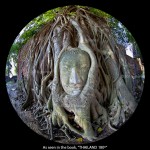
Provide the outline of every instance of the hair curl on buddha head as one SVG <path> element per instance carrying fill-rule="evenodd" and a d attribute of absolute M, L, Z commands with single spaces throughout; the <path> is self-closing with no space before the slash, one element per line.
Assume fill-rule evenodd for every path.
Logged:
<path fill-rule="evenodd" d="M 83 54 L 88 56 L 89 57 L 90 57 L 88 53 L 86 51 L 82 50 L 79 48 L 70 48 L 70 49 L 63 52 L 60 57 L 60 62 L 64 56 L 67 55 L 72 55 Z"/>

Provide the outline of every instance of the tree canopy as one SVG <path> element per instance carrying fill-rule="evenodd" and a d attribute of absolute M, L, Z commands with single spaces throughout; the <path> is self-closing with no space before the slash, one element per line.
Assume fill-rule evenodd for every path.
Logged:
<path fill-rule="evenodd" d="M 64 11 L 67 6 L 63 7 L 59 7 L 48 11 L 42 14 L 35 18 L 26 25 L 19 34 L 12 45 L 10 50 L 9 55 L 7 59 L 7 62 L 11 60 L 12 59 L 16 67 L 17 67 L 17 61 L 18 53 L 22 46 L 35 34 L 47 23 L 54 20 L 57 14 L 58 14 Z M 88 7 L 91 13 L 96 14 L 94 15 L 100 16 L 106 19 L 108 23 L 108 24 L 111 28 L 112 32 L 118 43 L 124 46 L 129 43 L 131 43 L 133 44 L 135 49 L 139 52 L 139 49 L 135 41 L 135 40 L 131 34 L 127 29 L 127 28 L 120 23 L 117 19 L 106 13 L 100 10 L 94 8 L 90 8 Z M 85 6 L 77 6 L 81 8 L 87 7 Z M 70 15 L 74 15 L 73 11 Z M 16 69 L 17 71 L 17 68 Z"/>

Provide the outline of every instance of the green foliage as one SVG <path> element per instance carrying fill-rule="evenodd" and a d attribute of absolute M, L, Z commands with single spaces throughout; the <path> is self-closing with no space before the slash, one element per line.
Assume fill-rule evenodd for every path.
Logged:
<path fill-rule="evenodd" d="M 95 15 L 100 16 L 106 19 L 108 23 L 108 24 L 110 27 L 114 36 L 115 37 L 117 42 L 120 44 L 125 45 L 125 43 L 130 43 L 128 42 L 134 43 L 135 41 L 133 37 L 129 31 L 128 31 L 126 27 L 122 25 L 122 23 L 117 20 L 117 19 L 106 13 L 100 10 L 94 8 L 90 8 L 90 11 L 95 14 Z"/>
<path fill-rule="evenodd" d="M 97 16 L 100 16 L 105 18 L 106 19 L 112 18 L 112 16 L 98 9 L 94 8 L 90 8 L 89 10 L 94 14 Z"/>
<path fill-rule="evenodd" d="M 23 30 L 22 31 L 22 32 L 17 38 L 13 44 L 10 50 L 10 54 L 11 52 L 15 53 L 18 53 L 20 48 L 36 33 L 40 30 L 38 29 L 42 29 L 40 28 L 45 25 L 47 22 L 52 21 L 53 21 L 56 15 L 56 13 L 60 11 L 60 7 L 57 8 L 52 10 L 50 10 L 42 14 L 35 18 L 27 24 Z"/>
<path fill-rule="evenodd" d="M 66 6 L 64 7 L 59 7 L 55 9 L 51 10 L 48 11 L 42 14 L 30 21 L 20 33 L 13 44 L 12 44 L 7 61 L 10 61 L 11 57 L 16 64 L 17 64 L 17 59 L 18 53 L 22 46 L 35 34 L 48 22 L 53 21 L 57 13 L 61 13 L 68 7 Z M 123 45 L 126 43 L 134 43 L 134 45 L 139 52 L 139 49 L 133 37 L 129 31 L 116 19 L 110 15 L 98 9 L 97 9 L 90 7 L 89 6 L 89 11 L 97 16 L 100 16 L 106 19 L 108 23 L 108 24 L 111 28 L 112 32 L 118 43 Z M 75 12 L 72 12 L 68 14 L 71 16 L 75 16 Z M 85 6 L 79 6 L 79 5 L 76 7 L 85 8 L 87 7 Z"/>
<path fill-rule="evenodd" d="M 79 138 L 78 138 L 75 140 L 79 143 L 82 143 L 83 142 L 83 138 L 81 137 Z"/>
<path fill-rule="evenodd" d="M 97 129 L 98 133 L 100 133 L 104 130 L 100 127 Z"/>
<path fill-rule="evenodd" d="M 132 35 L 124 25 L 119 21 L 115 18 L 108 14 L 98 9 L 92 8 L 90 8 L 90 11 L 94 14 L 98 16 L 100 16 L 106 19 L 108 23 L 108 24 L 110 27 L 113 35 L 117 42 L 118 43 L 125 46 L 129 43 L 132 43 L 134 48 L 134 50 L 136 50 L 138 54 L 136 55 L 141 55 L 140 52 L 140 50 L 133 36 Z"/>
<path fill-rule="evenodd" d="M 59 13 L 63 12 L 63 10 L 68 6 L 66 6 L 62 8 L 61 7 L 55 8 L 57 9 L 50 10 L 42 14 L 35 18 L 27 24 L 23 30 L 22 31 L 22 32 L 17 38 L 13 44 L 10 50 L 10 53 L 17 53 L 18 55 L 19 50 L 34 34 L 38 32 L 41 27 L 45 25 L 47 22 L 55 20 L 54 19 L 58 12 Z M 94 8 L 90 8 L 90 11 L 96 15 L 97 15 L 101 16 L 105 18 L 109 18 L 111 16 L 106 13 L 100 10 Z M 72 16 L 75 15 L 75 12 L 71 12 L 71 13 L 68 14 Z M 76 7 L 85 8 L 85 6 L 84 6 L 78 6 Z"/>
<path fill-rule="evenodd" d="M 9 76 L 9 69 L 6 65 L 5 75 Z"/>
<path fill-rule="evenodd" d="M 18 53 L 19 50 L 22 45 L 22 43 L 21 42 L 17 42 L 13 44 L 11 48 L 11 52 L 16 53 Z"/>
<path fill-rule="evenodd" d="M 17 71 L 17 65 L 18 53 L 19 51 L 22 47 L 32 36 L 38 32 L 41 27 L 45 25 L 47 22 L 52 21 L 53 21 L 56 15 L 56 13 L 60 11 L 61 9 L 59 6 L 58 8 L 51 10 L 48 11 L 42 14 L 35 18 L 26 25 L 25 27 L 20 33 L 12 45 L 10 49 L 9 55 L 7 59 L 7 63 L 9 60 L 9 63 L 12 58 L 13 60 L 16 65 L 15 71 L 16 69 Z M 6 71 L 7 75 L 9 71 L 6 67 Z"/>

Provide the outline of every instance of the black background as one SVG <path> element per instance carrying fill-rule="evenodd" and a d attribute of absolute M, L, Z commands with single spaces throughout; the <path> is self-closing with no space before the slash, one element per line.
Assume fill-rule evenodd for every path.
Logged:
<path fill-rule="evenodd" d="M 146 76 L 144 89 L 142 97 L 137 109 L 131 118 L 116 132 L 110 136 L 98 142 L 93 143 L 88 145 L 106 145 L 109 149 L 113 150 L 120 149 L 135 149 L 141 147 L 142 150 L 148 146 L 149 130 L 148 121 L 150 117 L 147 115 L 149 114 L 148 101 L 150 100 L 148 96 L 148 84 L 149 80 L 148 71 L 149 73 L 148 52 L 150 50 L 148 47 L 148 40 L 147 36 L 149 32 L 148 19 L 148 9 L 146 8 L 147 4 L 144 2 L 133 2 L 126 0 L 118 2 L 114 0 L 90 0 L 92 1 L 84 0 L 31 0 L 19 1 L 13 0 L 13 2 L 9 1 L 5 1 L 1 2 L 0 16 L 0 139 L 0 146 L 5 147 L 1 149 L 11 148 L 12 149 L 42 149 L 43 146 L 58 145 L 63 145 L 61 144 L 52 142 L 44 138 L 37 134 L 27 127 L 17 115 L 12 106 L 9 100 L 6 90 L 4 76 L 5 78 L 5 65 L 8 53 L 12 44 L 19 33 L 31 20 L 43 13 L 51 9 L 62 6 L 75 4 L 76 5 L 90 6 L 101 10 L 111 15 L 120 21 L 132 34 L 140 48 L 144 60 L 145 70 Z"/>

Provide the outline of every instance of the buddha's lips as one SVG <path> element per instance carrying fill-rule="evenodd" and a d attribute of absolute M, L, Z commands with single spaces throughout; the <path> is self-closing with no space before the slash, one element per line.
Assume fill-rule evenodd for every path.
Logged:
<path fill-rule="evenodd" d="M 78 90 L 79 90 L 84 86 L 80 84 L 75 84 L 67 87 L 72 88 L 74 88 Z"/>

